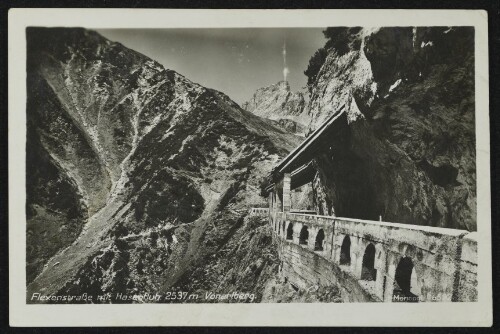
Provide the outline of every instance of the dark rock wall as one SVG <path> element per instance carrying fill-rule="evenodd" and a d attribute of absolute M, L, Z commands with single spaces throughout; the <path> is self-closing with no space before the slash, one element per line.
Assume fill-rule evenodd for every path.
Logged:
<path fill-rule="evenodd" d="M 399 28 L 395 27 L 371 31 L 363 30 L 354 32 L 350 40 L 359 39 L 359 48 L 352 47 L 342 55 L 335 47 L 328 48 L 328 54 L 312 86 L 312 97 L 307 110 L 312 118 L 310 126 L 313 130 L 344 103 L 347 107 L 346 120 L 341 120 L 350 131 L 333 136 L 331 142 L 332 149 L 317 157 L 319 171 L 316 184 L 323 184 L 316 190 L 318 203 L 325 203 L 338 216 L 376 219 L 380 216 L 386 221 L 476 230 L 476 192 L 474 98 L 474 29 L 466 27 Z"/>

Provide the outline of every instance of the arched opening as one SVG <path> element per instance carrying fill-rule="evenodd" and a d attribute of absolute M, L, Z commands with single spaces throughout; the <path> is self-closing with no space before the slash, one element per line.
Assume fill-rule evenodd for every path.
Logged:
<path fill-rule="evenodd" d="M 362 280 L 375 281 L 376 279 L 377 270 L 374 268 L 375 260 L 375 246 L 371 243 L 366 247 L 362 262 L 362 266 L 361 277 Z"/>
<path fill-rule="evenodd" d="M 293 240 L 293 223 L 290 222 L 288 225 L 286 237 L 286 240 Z"/>
<path fill-rule="evenodd" d="M 324 230 L 322 229 L 320 229 L 317 234 L 316 236 L 315 245 L 315 251 L 323 251 L 323 242 L 325 237 Z"/>
<path fill-rule="evenodd" d="M 403 257 L 399 262 L 395 273 L 395 277 L 393 297 L 393 301 L 418 302 L 418 296 L 412 292 L 412 288 L 412 284 L 416 285 L 416 276 L 414 273 L 414 266 L 412 260 L 408 257 Z M 417 288 L 415 285 L 413 288 Z"/>
<path fill-rule="evenodd" d="M 308 240 L 309 236 L 308 227 L 304 225 L 301 230 L 300 232 L 299 239 L 299 244 L 306 245 L 308 244 Z"/>
<path fill-rule="evenodd" d="M 283 221 L 282 228 L 282 235 L 285 235 L 286 227 L 286 223 L 287 222 Z"/>
<path fill-rule="evenodd" d="M 350 265 L 351 263 L 350 249 L 351 243 L 349 236 L 345 236 L 341 246 L 340 261 L 340 265 Z"/>

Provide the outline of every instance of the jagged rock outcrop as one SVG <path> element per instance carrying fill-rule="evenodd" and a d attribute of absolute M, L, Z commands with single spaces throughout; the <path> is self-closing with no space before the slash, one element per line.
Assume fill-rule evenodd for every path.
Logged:
<path fill-rule="evenodd" d="M 28 302 L 32 293 L 109 293 L 160 292 L 168 289 L 192 270 L 205 265 L 207 257 L 221 249 L 241 226 L 239 222 L 247 211 L 248 203 L 261 203 L 259 182 L 279 159 L 298 143 L 297 138 L 284 132 L 242 109 L 222 93 L 204 88 L 141 54 L 106 39 L 94 32 L 83 29 L 55 28 L 27 28 L 28 61 L 27 214 L 27 254 Z"/>
<path fill-rule="evenodd" d="M 310 122 L 306 114 L 304 114 L 304 108 L 307 102 L 307 94 L 301 91 L 295 92 L 291 92 L 288 81 L 281 81 L 267 87 L 260 88 L 256 91 L 251 99 L 242 105 L 243 109 L 247 110 L 260 117 L 266 118 L 275 121 L 278 126 L 292 133 L 302 134 L 305 130 L 305 126 Z"/>
<path fill-rule="evenodd" d="M 474 98 L 474 30 L 469 27 L 393 27 L 377 29 L 347 28 L 329 28 L 324 32 L 328 40 L 323 51 L 316 54 L 306 72 L 310 77 L 311 98 L 306 110 L 311 120 L 309 131 L 315 129 L 329 116 L 336 112 L 342 105 L 346 105 L 346 118 L 338 120 L 345 123 L 344 129 L 331 138 L 331 148 L 316 161 L 320 171 L 315 179 L 317 204 L 323 212 L 329 211 L 341 216 L 376 219 L 380 216 L 386 221 L 476 230 L 476 192 Z"/>

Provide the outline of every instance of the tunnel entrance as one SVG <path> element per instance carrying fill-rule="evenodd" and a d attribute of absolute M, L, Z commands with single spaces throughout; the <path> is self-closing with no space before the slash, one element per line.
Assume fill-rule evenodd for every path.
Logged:
<path fill-rule="evenodd" d="M 288 225 L 286 237 L 286 240 L 292 240 L 293 238 L 293 223 L 290 222 Z"/>
<path fill-rule="evenodd" d="M 393 297 L 393 301 L 414 302 L 418 302 L 418 296 L 412 292 L 412 288 L 416 288 L 416 275 L 414 272 L 414 266 L 412 260 L 408 257 L 403 257 L 399 262 L 396 269 L 394 287 Z"/>
<path fill-rule="evenodd" d="M 341 246 L 340 261 L 340 265 L 350 265 L 351 263 L 350 250 L 351 242 L 349 236 L 345 236 L 343 242 Z"/>
<path fill-rule="evenodd" d="M 362 262 L 362 266 L 361 279 L 364 280 L 371 281 L 375 281 L 376 279 L 377 271 L 374 266 L 375 258 L 375 254 L 376 252 L 375 247 L 371 242 L 366 248 L 363 258 Z"/>
<path fill-rule="evenodd" d="M 303 226 L 300 232 L 299 239 L 299 244 L 306 245 L 308 244 L 309 233 L 308 228 L 307 226 Z"/>
<path fill-rule="evenodd" d="M 319 180 L 322 184 L 321 197 L 317 193 L 315 199 L 318 201 L 324 201 L 327 205 L 329 211 L 332 206 L 334 209 L 335 215 L 343 217 L 351 217 L 362 219 L 374 220 L 378 219 L 381 208 L 383 199 L 378 195 L 373 185 L 373 179 L 380 176 L 372 176 L 374 171 L 367 167 L 370 165 L 366 156 L 360 157 L 354 152 L 350 142 L 351 134 L 346 134 L 345 138 L 338 138 L 339 134 L 333 135 L 340 140 L 325 154 L 319 155 L 316 159 L 319 172 Z"/>
<path fill-rule="evenodd" d="M 323 242 L 325 237 L 324 230 L 322 229 L 320 229 L 316 236 L 315 245 L 314 251 L 323 251 Z"/>

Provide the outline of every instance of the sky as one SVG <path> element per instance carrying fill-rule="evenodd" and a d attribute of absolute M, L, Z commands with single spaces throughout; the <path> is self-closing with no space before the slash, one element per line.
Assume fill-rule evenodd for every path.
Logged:
<path fill-rule="evenodd" d="M 303 73 L 307 67 L 310 57 L 326 42 L 321 28 L 238 28 L 200 29 L 97 29 L 99 33 L 110 40 L 118 42 L 155 60 L 167 68 L 176 71 L 189 79 L 206 87 L 221 91 L 240 104 L 250 99 L 255 91 L 259 88 L 271 85 L 283 79 L 283 47 L 286 40 L 286 60 L 288 71 L 287 80 L 294 91 L 306 86 L 307 78 Z"/>

